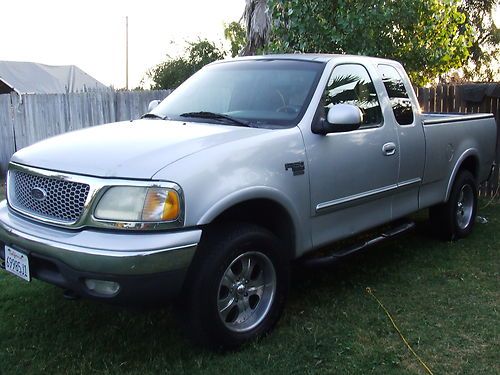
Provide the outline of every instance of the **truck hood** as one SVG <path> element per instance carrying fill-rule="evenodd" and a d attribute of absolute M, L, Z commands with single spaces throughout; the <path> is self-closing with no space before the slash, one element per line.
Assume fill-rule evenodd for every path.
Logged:
<path fill-rule="evenodd" d="M 158 171 L 168 165 L 182 158 L 205 149 L 244 138 L 255 136 L 270 130 L 211 124 L 173 121 L 153 120 L 149 119 L 116 123 L 98 126 L 64 134 L 42 141 L 19 151 L 12 157 L 12 161 L 24 165 L 62 172 L 102 177 L 149 179 Z"/>

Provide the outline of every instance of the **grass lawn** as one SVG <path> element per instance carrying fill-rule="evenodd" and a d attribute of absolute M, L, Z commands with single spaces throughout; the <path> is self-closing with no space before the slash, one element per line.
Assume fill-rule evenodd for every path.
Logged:
<path fill-rule="evenodd" d="M 186 341 L 168 308 L 143 311 L 117 308 L 85 300 L 71 302 L 63 299 L 61 289 L 36 281 L 28 283 L 0 271 L 0 374 L 226 374 L 426 374 L 405 346 L 382 310 L 365 289 L 370 287 L 391 313 L 405 337 L 435 374 L 499 374 L 500 320 L 499 266 L 500 262 L 500 207 L 498 203 L 479 212 L 489 220 L 486 224 L 478 224 L 470 238 L 453 243 L 446 243 L 435 240 L 427 233 L 426 223 L 420 219 L 416 231 L 351 258 L 333 267 L 310 271 L 300 269 L 296 272 L 285 314 L 272 335 L 232 353 L 212 353 L 193 347 Z"/>

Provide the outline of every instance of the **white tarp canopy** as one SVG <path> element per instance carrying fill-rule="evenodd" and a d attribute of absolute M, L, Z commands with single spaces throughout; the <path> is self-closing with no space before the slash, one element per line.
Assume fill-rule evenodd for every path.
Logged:
<path fill-rule="evenodd" d="M 20 94 L 39 94 L 43 93 L 48 94 L 81 92 L 88 91 L 97 91 L 110 90 L 110 88 L 101 83 L 76 66 L 72 65 L 62 66 L 53 66 L 30 62 L 0 61 L 0 82 L 9 87 L 14 91 Z"/>

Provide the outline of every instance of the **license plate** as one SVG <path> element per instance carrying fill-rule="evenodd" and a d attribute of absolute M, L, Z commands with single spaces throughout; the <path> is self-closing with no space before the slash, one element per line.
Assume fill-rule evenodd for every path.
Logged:
<path fill-rule="evenodd" d="M 5 245 L 5 270 L 29 282 L 30 280 L 30 276 L 29 261 L 27 255 L 24 254 Z"/>

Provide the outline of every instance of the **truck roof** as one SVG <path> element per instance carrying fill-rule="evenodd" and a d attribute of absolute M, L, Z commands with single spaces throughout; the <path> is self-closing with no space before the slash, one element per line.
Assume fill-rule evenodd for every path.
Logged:
<path fill-rule="evenodd" d="M 325 63 L 331 60 L 336 58 L 340 58 L 353 57 L 360 60 L 368 60 L 372 61 L 376 60 L 388 62 L 393 60 L 386 59 L 359 55 L 337 54 L 304 53 L 295 53 L 291 54 L 275 54 L 261 55 L 251 56 L 237 57 L 232 59 L 226 60 L 221 60 L 214 63 L 222 63 L 232 61 L 257 60 L 296 60 L 317 62 L 321 62 Z"/>
<path fill-rule="evenodd" d="M 273 54 L 250 56 L 238 57 L 234 60 L 269 60 L 275 59 L 294 60 L 317 61 L 326 62 L 334 58 L 343 55 L 333 54 L 326 54 L 304 53 L 295 53 L 293 54 Z"/>

